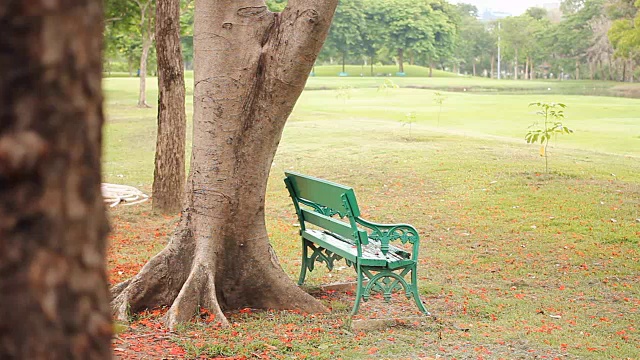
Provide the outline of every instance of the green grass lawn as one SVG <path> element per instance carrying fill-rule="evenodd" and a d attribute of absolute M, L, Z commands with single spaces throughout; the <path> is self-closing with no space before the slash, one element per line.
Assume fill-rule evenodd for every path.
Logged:
<path fill-rule="evenodd" d="M 398 66 L 394 65 L 374 65 L 372 75 L 372 69 L 370 65 L 345 65 L 345 71 L 348 75 L 348 77 L 366 77 L 375 76 L 373 77 L 389 76 L 396 77 L 398 72 Z M 313 75 L 317 77 L 337 77 L 342 71 L 342 65 L 326 65 L 314 67 Z M 404 77 L 429 77 L 429 68 L 420 66 L 404 64 Z M 432 77 L 443 77 L 450 78 L 460 76 L 453 73 L 440 70 L 434 68 L 432 71 Z"/>
<path fill-rule="evenodd" d="M 348 326 L 349 297 L 321 296 L 333 313 L 315 317 L 291 313 L 229 313 L 233 326 L 224 330 L 202 323 L 188 324 L 172 338 L 190 356 L 266 356 L 270 358 L 501 358 L 635 358 L 640 351 L 640 99 L 579 95 L 598 85 L 602 94 L 621 85 L 595 82 L 498 81 L 464 78 L 394 78 L 400 89 L 377 91 L 382 78 L 311 78 L 286 127 L 273 166 L 267 196 L 268 225 L 272 241 L 286 272 L 296 279 L 300 263 L 295 214 L 281 179 L 284 170 L 294 170 L 354 186 L 366 217 L 379 222 L 409 222 L 421 232 L 420 290 L 428 308 L 441 319 L 371 332 L 353 333 Z M 105 78 L 107 123 L 105 127 L 104 181 L 135 185 L 149 192 L 152 180 L 156 109 L 135 109 L 137 79 Z M 129 277 L 155 252 L 163 246 L 174 220 L 150 214 L 149 204 L 111 210 L 113 229 L 109 262 L 113 280 Z M 563 102 L 568 105 L 565 123 L 576 133 L 554 139 L 549 151 L 550 174 L 543 173 L 544 165 L 537 146 L 524 143 L 527 127 L 538 118 L 528 104 L 535 101 Z M 311 285 L 354 279 L 349 269 L 329 272 L 319 268 L 307 278 Z M 441 111 L 434 100 L 435 88 L 446 96 Z M 411 128 L 401 122 L 410 111 L 416 115 Z M 148 99 L 155 99 L 157 89 L 149 88 Z M 189 97 L 187 109 L 191 113 L 192 101 Z"/>

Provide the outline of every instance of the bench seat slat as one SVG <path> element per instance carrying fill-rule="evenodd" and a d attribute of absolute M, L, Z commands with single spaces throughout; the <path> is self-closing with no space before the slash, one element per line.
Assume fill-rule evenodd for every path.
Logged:
<path fill-rule="evenodd" d="M 390 269 L 397 269 L 414 263 L 415 262 L 402 256 L 404 250 L 394 247 L 389 252 L 386 257 L 375 244 L 362 245 L 362 253 L 361 264 L 368 266 L 377 266 L 386 267 Z M 338 238 L 319 230 L 306 230 L 302 232 L 302 237 L 353 262 L 356 262 L 357 256 L 357 250 L 354 243 L 352 243 L 346 239 Z"/>
<path fill-rule="evenodd" d="M 306 230 L 302 232 L 302 237 L 332 252 L 341 256 L 349 261 L 356 262 L 357 255 L 357 251 L 354 245 L 351 245 L 347 243 L 318 230 Z"/>

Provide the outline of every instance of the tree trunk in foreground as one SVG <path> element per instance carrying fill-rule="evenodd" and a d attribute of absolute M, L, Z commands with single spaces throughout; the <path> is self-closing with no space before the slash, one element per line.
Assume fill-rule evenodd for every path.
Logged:
<path fill-rule="evenodd" d="M 159 1 L 156 6 L 156 47 L 158 66 L 158 87 L 159 91 L 157 125 L 157 138 L 152 203 L 153 209 L 162 213 L 178 213 L 181 209 L 185 178 L 185 151 L 186 129 L 184 67 L 180 44 L 180 0 L 171 1 Z"/>
<path fill-rule="evenodd" d="M 111 323 L 105 261 L 105 239 L 108 229 L 100 188 L 101 127 L 103 122 L 101 81 L 102 21 L 102 0 L 70 0 L 62 2 L 6 1 L 0 2 L 0 22 L 2 29 L 0 40 L 0 186 L 0 359 L 110 359 Z"/>
<path fill-rule="evenodd" d="M 329 28 L 338 0 L 290 0 L 282 13 L 269 13 L 263 1 L 196 0 L 194 43 L 195 50 L 194 129 L 192 158 L 184 211 L 178 228 L 165 249 L 149 261 L 135 277 L 114 287 L 112 305 L 115 317 L 126 321 L 128 311 L 134 312 L 157 306 L 171 306 L 166 317 L 170 328 L 191 318 L 199 306 L 207 308 L 226 324 L 222 309 L 243 308 L 297 309 L 307 312 L 318 312 L 327 310 L 320 303 L 297 287 L 281 268 L 269 241 L 265 225 L 264 208 L 266 185 L 271 165 L 285 122 L 302 90 Z"/>

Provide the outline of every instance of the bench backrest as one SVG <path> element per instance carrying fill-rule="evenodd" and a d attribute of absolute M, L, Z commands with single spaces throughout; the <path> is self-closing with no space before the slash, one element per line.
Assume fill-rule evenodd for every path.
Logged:
<path fill-rule="evenodd" d="M 353 241 L 358 244 L 368 244 L 367 234 L 365 231 L 358 229 L 355 219 L 360 216 L 360 212 L 353 189 L 349 187 L 322 179 L 293 172 L 285 172 L 285 182 L 293 200 L 303 230 L 306 222 L 315 225 Z M 313 210 L 308 210 L 300 206 L 300 204 L 306 205 Z M 339 218 L 333 216 L 337 214 Z"/>

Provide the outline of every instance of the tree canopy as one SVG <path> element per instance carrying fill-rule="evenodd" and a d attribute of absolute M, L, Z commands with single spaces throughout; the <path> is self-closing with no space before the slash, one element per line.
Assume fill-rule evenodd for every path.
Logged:
<path fill-rule="evenodd" d="M 559 76 L 578 78 L 582 75 L 603 79 L 620 79 L 625 71 L 638 66 L 638 30 L 637 21 L 638 3 L 634 0 L 563 0 L 558 11 L 534 7 L 526 10 L 524 14 L 491 21 L 482 21 L 475 6 L 466 3 L 452 4 L 444 0 L 340 0 L 327 41 L 318 58 L 318 64 L 371 64 L 371 75 L 375 75 L 374 64 L 396 64 L 401 73 L 405 62 L 425 66 L 437 66 L 445 70 L 468 74 L 495 76 L 498 42 L 498 28 L 503 27 L 501 42 L 503 72 L 529 78 Z M 143 46 L 141 33 L 139 4 L 149 0 L 107 0 L 107 21 L 105 49 L 109 60 L 107 70 L 133 72 L 137 69 Z M 186 67 L 191 68 L 193 57 L 193 0 L 181 0 L 182 44 Z M 266 0 L 269 10 L 280 13 L 287 4 L 287 0 Z M 150 52 L 150 67 L 154 69 L 155 55 Z"/>

